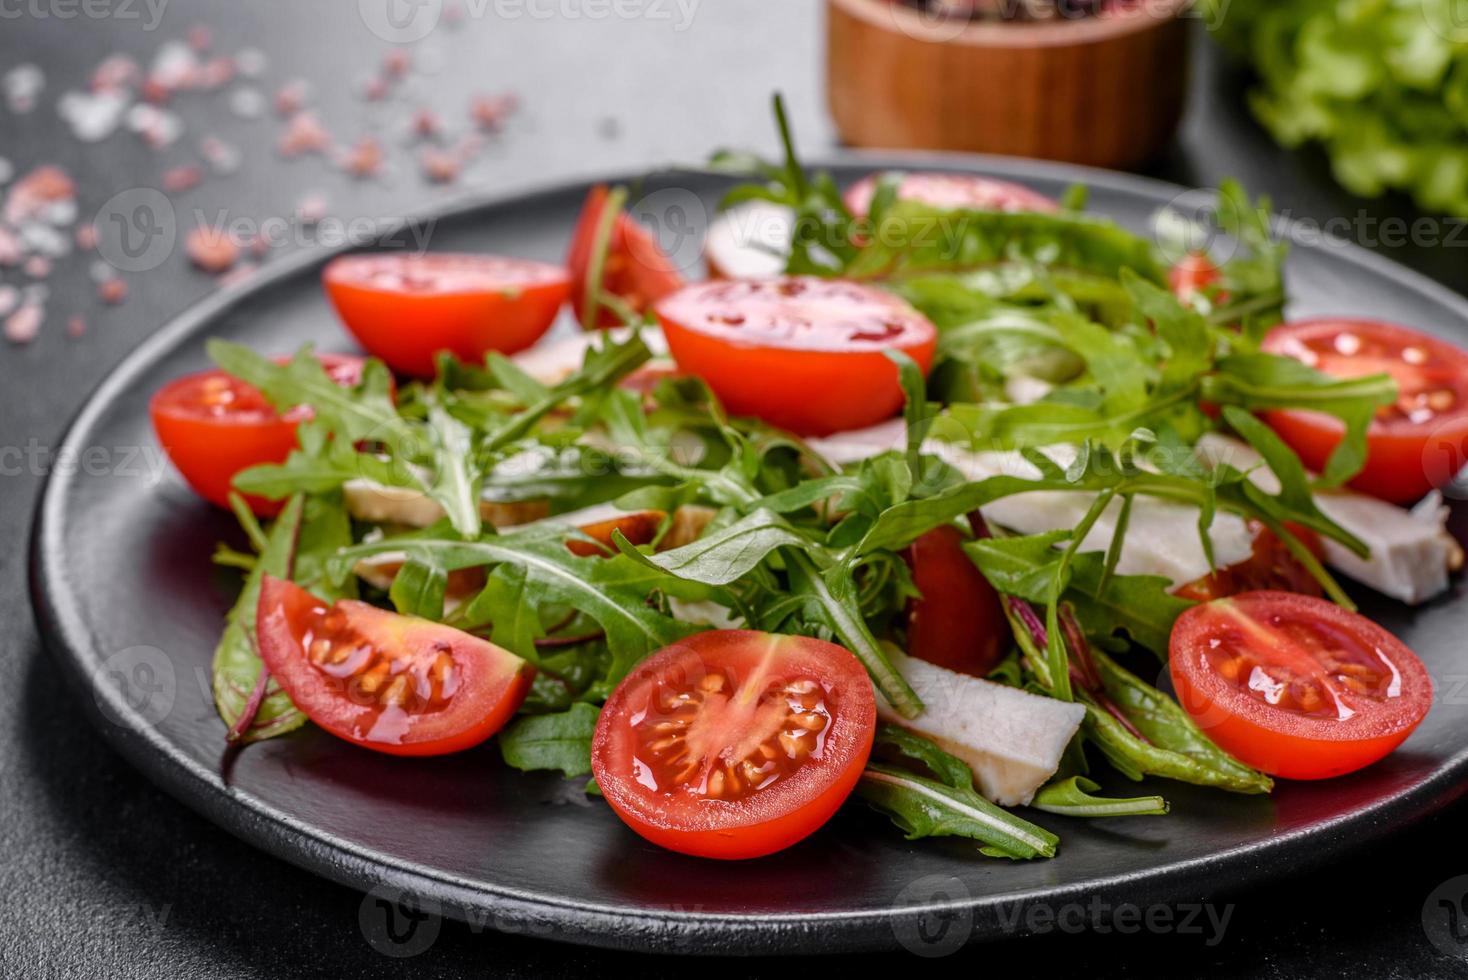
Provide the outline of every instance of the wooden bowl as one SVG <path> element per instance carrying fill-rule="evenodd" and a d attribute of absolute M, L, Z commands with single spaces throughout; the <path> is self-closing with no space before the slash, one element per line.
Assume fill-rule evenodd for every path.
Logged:
<path fill-rule="evenodd" d="M 954 21 L 932 17 L 890 0 L 828 0 L 828 99 L 839 133 L 847 143 L 858 147 L 921 148 L 1017 155 L 1115 168 L 1133 168 L 1152 158 L 1173 136 L 1184 105 L 1190 30 L 1180 15 L 1190 0 L 1141 0 L 1123 9 L 1082 18 L 1020 23 Z"/>

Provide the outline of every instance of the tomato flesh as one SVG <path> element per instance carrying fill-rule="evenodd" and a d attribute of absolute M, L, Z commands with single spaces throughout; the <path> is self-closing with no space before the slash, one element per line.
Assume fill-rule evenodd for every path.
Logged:
<path fill-rule="evenodd" d="M 968 174 L 933 172 L 914 172 L 901 175 L 897 193 L 898 199 L 916 201 L 940 208 L 980 210 L 1053 212 L 1059 209 L 1057 202 L 1022 185 Z M 881 178 L 879 173 L 860 179 L 842 195 L 848 208 L 854 216 L 863 217 L 867 215 Z"/>
<path fill-rule="evenodd" d="M 1179 299 L 1185 301 L 1219 281 L 1222 273 L 1205 252 L 1190 252 L 1170 268 L 1168 275 L 1169 287 Z"/>
<path fill-rule="evenodd" d="M 282 463 L 297 445 L 297 425 L 311 415 L 309 407 L 299 406 L 281 415 L 258 389 L 216 368 L 175 379 L 156 392 L 150 401 L 150 416 L 157 438 L 184 479 L 200 496 L 221 507 L 228 507 L 233 477 L 240 471 L 259 464 Z M 344 386 L 352 386 L 360 381 L 365 360 L 347 355 L 322 355 L 318 356 L 331 379 Z M 257 516 L 274 516 L 284 503 L 246 495 L 246 502 Z"/>
<path fill-rule="evenodd" d="M 743 630 L 720 630 L 696 634 L 647 658 L 621 683 L 603 708 L 592 744 L 592 770 L 608 802 L 628 826 L 651 842 L 681 853 L 724 859 L 754 858 L 795 844 L 825 823 L 855 787 L 870 752 L 877 720 L 874 692 L 865 671 L 850 652 L 826 641 Z"/>
<path fill-rule="evenodd" d="M 617 551 L 612 532 L 619 532 L 634 546 L 650 544 L 654 539 L 660 526 L 667 516 L 665 512 L 650 510 L 634 512 L 579 526 L 579 531 L 592 540 L 572 538 L 567 541 L 567 547 L 572 553 L 583 557 L 612 555 Z"/>
<path fill-rule="evenodd" d="M 1319 319 L 1288 323 L 1273 329 L 1262 345 L 1266 351 L 1293 357 L 1333 377 L 1350 378 L 1385 372 L 1396 380 L 1399 391 L 1397 402 L 1378 411 L 1367 432 L 1368 458 L 1365 468 L 1349 484 L 1356 489 L 1396 503 L 1412 503 L 1433 488 L 1450 482 L 1468 458 L 1468 353 L 1447 342 L 1398 325 L 1373 320 Z M 1263 417 L 1311 469 L 1321 470 L 1345 432 L 1341 421 L 1319 413 L 1291 409 L 1266 412 Z"/>
<path fill-rule="evenodd" d="M 465 362 L 479 363 L 490 350 L 509 355 L 531 346 L 549 329 L 570 290 L 568 272 L 557 266 L 537 261 L 488 255 L 436 253 L 417 255 L 387 253 L 343 256 L 329 263 L 322 277 L 329 298 L 346 327 L 362 346 L 401 374 L 432 378 L 438 351 L 447 351 Z"/>
<path fill-rule="evenodd" d="M 1254 537 L 1250 557 L 1232 565 L 1217 569 L 1174 590 L 1174 594 L 1182 598 L 1203 602 L 1251 591 L 1264 590 L 1277 590 L 1315 596 L 1322 595 L 1321 585 L 1277 535 L 1256 522 L 1249 522 Z M 1291 525 L 1288 530 L 1319 559 L 1323 552 L 1318 536 L 1309 529 Z"/>
<path fill-rule="evenodd" d="M 619 211 L 613 221 L 600 280 L 600 292 L 615 296 L 636 313 L 645 312 L 653 303 L 683 286 L 685 278 L 650 233 L 624 212 Z M 589 193 L 575 228 L 566 261 L 571 281 L 570 301 L 578 320 L 583 326 L 613 327 L 622 325 L 622 318 L 611 309 L 599 305 L 595 322 L 587 325 L 591 267 L 596 236 L 609 202 L 609 193 L 606 185 L 596 185 Z"/>
<path fill-rule="evenodd" d="M 905 402 L 896 366 L 885 353 L 899 350 L 913 359 L 925 373 L 931 365 L 938 340 L 936 330 L 924 316 L 895 296 L 855 283 L 811 277 L 788 277 L 757 281 L 713 281 L 691 285 L 660 301 L 654 308 L 679 369 L 704 379 L 731 413 L 754 416 L 801 435 L 820 435 L 872 425 L 894 415 Z"/>
<path fill-rule="evenodd" d="M 915 586 L 921 594 L 907 603 L 909 654 L 946 668 L 980 677 L 986 676 L 1002 658 L 1012 638 L 997 592 L 961 548 L 965 537 L 956 527 L 944 525 L 922 534 L 904 553 Z"/>
<path fill-rule="evenodd" d="M 362 747 L 393 755 L 422 756 L 452 753 L 484 742 L 511 718 L 528 693 L 534 669 L 523 659 L 478 637 L 427 620 L 401 615 L 350 599 L 329 606 L 296 584 L 266 575 L 263 582 L 257 616 L 258 646 L 265 666 L 300 710 L 324 730 Z"/>
<path fill-rule="evenodd" d="M 1245 763 L 1270 774 L 1293 779 L 1325 779 L 1354 771 L 1383 758 L 1409 736 L 1431 707 L 1431 682 L 1425 667 L 1407 647 L 1378 624 L 1323 599 L 1282 592 L 1258 591 L 1201 604 L 1183 612 L 1173 628 L 1170 645 L 1170 673 L 1181 704 L 1219 746 Z"/>

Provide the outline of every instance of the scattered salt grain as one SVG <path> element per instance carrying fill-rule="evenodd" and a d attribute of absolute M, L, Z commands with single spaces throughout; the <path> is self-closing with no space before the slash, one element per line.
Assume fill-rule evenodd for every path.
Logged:
<path fill-rule="evenodd" d="M 112 88 L 90 93 L 70 91 L 63 94 L 57 102 L 58 113 L 69 126 L 74 137 L 85 143 L 95 143 L 107 138 L 116 131 L 131 101 L 130 95 L 125 89 Z"/>
<path fill-rule="evenodd" d="M 148 76 L 149 83 L 169 92 L 194 87 L 198 82 L 200 64 L 196 52 L 183 42 L 171 41 L 164 43 L 155 54 Z"/>
<path fill-rule="evenodd" d="M 457 179 L 462 169 L 462 164 L 458 156 L 450 151 L 430 147 L 424 149 L 420 155 L 420 165 L 424 177 L 431 182 L 440 184 L 453 182 Z"/>
<path fill-rule="evenodd" d="M 89 276 L 95 282 L 101 284 L 117 278 L 117 269 L 105 260 L 97 259 L 89 267 Z"/>
<path fill-rule="evenodd" d="M 214 136 L 207 136 L 200 143 L 200 152 L 215 174 L 228 175 L 238 170 L 241 162 L 241 153 L 237 146 Z"/>
<path fill-rule="evenodd" d="M 26 303 L 5 319 L 4 332 L 5 339 L 14 344 L 25 344 L 33 341 L 38 334 L 43 318 L 43 309 L 38 305 Z"/>
<path fill-rule="evenodd" d="M 49 276 L 52 270 L 52 263 L 49 258 L 39 255 L 32 255 L 26 259 L 23 268 L 24 273 L 32 279 L 43 279 Z"/>
<path fill-rule="evenodd" d="M 93 92 L 103 92 L 135 88 L 142 74 L 138 62 L 126 55 L 116 54 L 104 59 L 92 73 L 90 85 Z"/>
<path fill-rule="evenodd" d="M 326 150 L 330 144 L 330 135 L 313 113 L 303 110 L 292 117 L 279 141 L 278 148 L 281 155 L 290 158 Z"/>
<path fill-rule="evenodd" d="M 213 35 L 211 29 L 205 24 L 194 24 L 187 31 L 186 38 L 189 45 L 195 52 L 204 53 L 211 49 L 213 42 Z"/>
<path fill-rule="evenodd" d="M 75 233 L 75 243 L 78 250 L 89 251 L 95 249 L 98 242 L 98 234 L 94 223 L 85 223 L 77 226 Z"/>
<path fill-rule="evenodd" d="M 228 288 L 243 284 L 255 275 L 257 268 L 253 263 L 242 263 L 219 276 L 216 283 L 222 288 Z"/>
<path fill-rule="evenodd" d="M 192 165 L 183 165 L 171 169 L 165 172 L 160 180 L 163 191 L 170 193 L 180 193 L 198 186 L 202 179 L 202 172 L 198 166 Z"/>
<path fill-rule="evenodd" d="M 387 80 L 379 76 L 373 76 L 360 81 L 358 88 L 361 98 L 369 102 L 379 102 L 385 99 L 389 93 L 390 87 Z"/>
<path fill-rule="evenodd" d="M 295 209 L 295 218 L 304 225 L 315 225 L 327 216 L 328 208 L 328 203 L 325 197 L 318 192 L 311 192 L 301 198 L 298 202 Z"/>
<path fill-rule="evenodd" d="M 66 331 L 67 335 L 72 338 L 79 338 L 85 334 L 87 329 L 87 324 L 84 318 L 79 315 L 73 315 L 67 320 Z"/>
<path fill-rule="evenodd" d="M 506 120 L 517 108 L 518 98 L 512 93 L 494 96 L 476 94 L 471 101 L 470 114 L 474 123 L 482 129 L 490 131 L 497 131 L 502 128 Z"/>
<path fill-rule="evenodd" d="M 45 75 L 39 66 L 31 63 L 25 63 L 12 68 L 0 77 L 0 92 L 3 92 L 6 104 L 11 111 L 18 114 L 28 113 L 35 108 L 38 99 L 45 86 Z"/>
<path fill-rule="evenodd" d="M 420 108 L 412 115 L 411 130 L 414 135 L 421 138 L 433 138 L 441 132 L 441 123 L 437 115 L 431 110 L 427 108 Z"/>
<path fill-rule="evenodd" d="M 38 221 L 30 221 L 20 224 L 17 229 L 22 248 L 26 252 L 39 254 L 51 258 L 60 258 L 70 254 L 72 246 L 70 238 L 60 228 Z"/>
<path fill-rule="evenodd" d="M 384 163 L 382 147 L 378 140 L 369 136 L 361 139 L 342 157 L 341 164 L 344 170 L 358 180 L 378 176 Z"/>
<path fill-rule="evenodd" d="M 199 225 L 189 232 L 185 241 L 185 251 L 196 266 L 207 272 L 220 273 L 229 269 L 238 261 L 239 248 L 223 229 L 210 225 Z"/>
<path fill-rule="evenodd" d="M 303 80 L 298 79 L 287 83 L 278 90 L 274 99 L 275 110 L 279 115 L 287 117 L 295 115 L 304 108 L 309 97 L 310 91 L 308 84 Z"/>
<path fill-rule="evenodd" d="M 126 300 L 128 293 L 128 287 L 126 281 L 120 278 L 112 278 L 98 284 L 98 295 L 100 300 L 107 305 L 119 305 Z"/>
<path fill-rule="evenodd" d="M 17 236 L 7 228 L 0 226 L 0 267 L 11 267 L 20 263 L 23 255 L 23 250 Z"/>
<path fill-rule="evenodd" d="M 249 119 L 255 119 L 260 117 L 264 114 L 266 106 L 266 99 L 262 92 L 257 88 L 246 86 L 240 86 L 232 90 L 229 96 L 229 106 L 232 113 L 240 118 Z"/>
<path fill-rule="evenodd" d="M 10 187 L 3 210 L 3 220 L 12 225 L 18 225 L 29 220 L 43 219 L 47 220 L 62 216 L 51 212 L 52 206 L 64 203 L 74 203 L 75 186 L 70 177 L 58 167 L 51 165 L 42 165 L 29 172 Z"/>
<path fill-rule="evenodd" d="M 126 122 L 129 129 L 140 136 L 153 149 L 161 149 L 173 144 L 182 133 L 183 125 L 181 119 L 174 113 L 149 103 L 139 103 L 132 106 L 126 114 Z"/>
<path fill-rule="evenodd" d="M 20 301 L 20 292 L 16 287 L 6 284 L 0 284 L 0 317 L 6 316 L 16 308 Z"/>
<path fill-rule="evenodd" d="M 248 78 L 257 78 L 262 75 L 268 66 L 268 60 L 264 52 L 256 48 L 244 48 L 237 52 L 234 58 L 239 75 Z"/>

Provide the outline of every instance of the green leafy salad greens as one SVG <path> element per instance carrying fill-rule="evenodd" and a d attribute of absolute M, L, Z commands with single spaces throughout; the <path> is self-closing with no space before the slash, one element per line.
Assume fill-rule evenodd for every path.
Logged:
<path fill-rule="evenodd" d="M 215 700 L 234 740 L 274 738 L 304 719 L 263 670 L 253 643 L 254 608 L 262 574 L 287 575 L 328 601 L 354 595 L 484 636 L 536 665 L 538 675 L 520 716 L 497 736 L 507 765 L 585 778 L 599 704 L 644 656 L 715 623 L 829 639 L 854 652 L 897 717 L 915 718 L 926 709 L 887 651 L 905 646 L 906 604 L 915 593 L 902 551 L 927 530 L 972 519 L 990 502 L 1036 490 L 1082 490 L 1095 500 L 1078 527 L 1026 536 L 996 525 L 965 550 L 1001 595 L 1015 635 L 1014 652 L 989 679 L 1085 707 L 1085 720 L 1060 769 L 1022 817 L 981 797 L 968 766 L 920 734 L 885 724 L 856 794 L 911 837 L 970 837 L 987 854 L 1023 859 L 1054 855 L 1059 838 L 1029 818 L 1165 814 L 1161 796 L 1102 796 L 1100 763 L 1128 781 L 1153 776 L 1243 793 L 1268 792 L 1271 781 L 1217 749 L 1173 699 L 1152 685 L 1174 619 L 1190 603 L 1169 594 L 1167 580 L 1116 572 L 1128 511 L 1139 496 L 1195 507 L 1197 535 L 1211 557 L 1210 524 L 1223 511 L 1271 528 L 1337 602 L 1349 601 L 1290 528 L 1304 527 L 1362 553 L 1365 547 L 1316 509 L 1312 482 L 1294 454 L 1252 413 L 1268 407 L 1303 407 L 1339 416 L 1348 432 L 1316 484 L 1336 485 L 1362 466 L 1365 423 L 1396 391 L 1386 376 L 1339 381 L 1257 348 L 1259 328 L 1283 304 L 1282 248 L 1270 240 L 1264 212 L 1233 186 L 1223 188 L 1220 209 L 1242 246 L 1215 286 L 1182 303 L 1165 288 L 1167 263 L 1160 244 L 1083 210 L 1078 190 L 1053 214 L 942 210 L 897 198 L 897 176 L 882 179 L 869 217 L 851 215 L 829 175 L 808 173 L 796 160 L 781 113 L 787 156 L 779 165 L 721 153 L 717 165 L 753 174 L 726 203 L 762 198 L 792 207 L 798 218 L 787 262 L 791 272 L 864 279 L 899 294 L 927 314 L 941 331 L 936 365 L 926 377 L 910 359 L 893 354 L 906 396 L 906 444 L 841 467 L 798 438 L 754 420 L 729 417 L 699 379 L 670 377 L 647 394 L 616 384 L 653 357 L 638 325 L 593 342 L 579 370 L 549 386 L 497 354 L 474 366 L 443 360 L 436 380 L 391 391 L 387 372 L 374 363 L 354 388 L 338 388 L 307 349 L 283 365 L 223 341 L 210 347 L 218 365 L 261 389 L 279 409 L 308 404 L 314 411 L 288 461 L 243 472 L 237 489 L 287 502 L 271 528 L 261 528 L 240 508 L 254 555 L 222 549 L 219 559 L 247 574 L 215 659 Z M 603 502 L 668 514 L 660 538 L 688 507 L 710 516 L 695 538 L 667 549 L 614 536 L 615 548 L 573 554 L 566 541 L 587 537 L 554 515 Z M 1191 448 L 1204 431 L 1225 427 L 1253 445 L 1279 478 L 1280 490 L 1267 494 L 1231 465 L 1201 466 Z M 365 483 L 426 499 L 436 520 L 416 528 L 363 520 L 350 507 L 352 489 Z M 1019 451 L 1035 473 L 969 480 L 935 448 Z M 552 516 L 516 527 L 495 527 L 485 503 L 535 502 Z M 1080 542 L 1108 506 L 1122 513 L 1109 549 L 1082 550 Z M 402 561 L 387 590 L 358 575 L 363 563 L 391 555 Z M 450 597 L 453 574 L 479 570 L 473 594 Z M 1014 398 L 1017 383 L 1039 385 L 1039 397 Z M 1039 450 L 1059 443 L 1072 447 L 1064 461 Z"/>

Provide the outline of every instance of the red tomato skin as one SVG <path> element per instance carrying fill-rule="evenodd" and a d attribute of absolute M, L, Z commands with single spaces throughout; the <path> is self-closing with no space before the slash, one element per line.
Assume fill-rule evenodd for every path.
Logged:
<path fill-rule="evenodd" d="M 1284 592 L 1257 591 L 1221 600 L 1263 610 L 1273 608 L 1321 618 L 1331 626 L 1350 632 L 1383 651 L 1400 674 L 1405 694 L 1381 714 L 1362 712 L 1345 721 L 1307 716 L 1275 709 L 1240 691 L 1203 662 L 1202 651 L 1208 640 L 1208 620 L 1214 603 L 1201 604 L 1184 612 L 1175 623 L 1170 642 L 1169 672 L 1180 704 L 1218 746 L 1242 762 L 1271 775 L 1289 779 L 1312 780 L 1331 778 L 1359 770 L 1385 757 L 1409 737 L 1432 706 L 1432 681 L 1424 665 L 1400 640 L 1374 622 L 1323 599 Z"/>
<path fill-rule="evenodd" d="M 256 390 L 215 369 L 180 377 L 157 391 L 150 400 L 150 415 L 155 434 L 173 463 L 190 487 L 207 501 L 227 510 L 233 477 L 242 470 L 259 464 L 282 463 L 298 444 L 296 432 L 302 411 L 293 411 L 288 418 L 277 414 Z M 247 390 L 264 408 L 248 417 L 208 416 L 179 402 L 192 387 L 214 378 L 228 379 Z M 365 361 L 355 356 L 326 354 L 319 358 L 339 383 L 356 384 Z M 254 514 L 264 517 L 276 516 L 285 503 L 247 494 L 244 499 Z"/>
<path fill-rule="evenodd" d="M 613 222 L 601 284 L 603 291 L 618 296 L 639 314 L 660 299 L 684 286 L 685 278 L 650 233 L 625 213 L 619 213 Z M 575 227 L 566 260 L 570 278 L 570 302 L 579 324 L 585 325 L 586 291 L 595 236 L 608 202 L 609 192 L 605 185 L 595 185 L 589 192 Z M 602 306 L 598 311 L 595 328 L 621 327 L 619 315 Z"/>
<path fill-rule="evenodd" d="M 1195 293 L 1212 285 L 1219 280 L 1221 274 L 1219 269 L 1205 252 L 1190 252 L 1170 268 L 1168 275 L 1169 285 L 1174 294 L 1181 300 L 1185 301 L 1191 298 Z"/>
<path fill-rule="evenodd" d="M 526 661 L 484 640 L 445 626 L 383 610 L 349 599 L 331 606 L 367 635 L 398 642 L 396 653 L 411 655 L 415 642 L 427 650 L 450 652 L 458 673 L 457 690 L 450 705 L 429 716 L 406 716 L 401 719 L 402 731 L 396 740 L 366 737 L 360 733 L 373 706 L 351 691 L 348 682 L 331 677 L 310 662 L 302 640 L 307 617 L 329 605 L 294 583 L 265 575 L 257 611 L 257 639 L 262 662 L 300 710 L 319 727 L 358 746 L 385 754 L 404 756 L 430 756 L 458 752 L 482 743 L 511 719 L 528 693 L 535 670 Z"/>
<path fill-rule="evenodd" d="M 916 201 L 942 208 L 985 210 L 1054 212 L 1059 208 L 1054 200 L 1019 184 L 968 174 L 936 172 L 913 172 L 904 174 L 898 188 L 898 199 Z M 842 198 L 854 216 L 865 217 L 875 194 L 881 174 L 874 174 L 863 178 L 845 191 Z"/>
<path fill-rule="evenodd" d="M 545 263 L 488 256 L 431 253 L 423 255 L 345 255 L 330 262 L 322 274 L 329 299 L 349 333 L 367 350 L 400 374 L 429 378 L 435 376 L 437 351 L 447 351 L 466 363 L 479 363 L 490 350 L 509 355 L 532 346 L 551 327 L 570 290 L 569 275 L 562 269 Z M 429 276 L 455 262 L 463 267 L 450 288 L 439 290 L 406 288 L 372 281 L 371 275 L 397 269 Z"/>
<path fill-rule="evenodd" d="M 1460 399 L 1461 406 L 1418 425 L 1400 419 L 1388 425 L 1374 420 L 1367 431 L 1368 460 L 1363 470 L 1348 482 L 1352 488 L 1393 503 L 1412 504 L 1436 486 L 1448 483 L 1468 457 L 1468 403 Z M 1338 328 L 1355 331 L 1366 337 L 1379 337 L 1392 344 L 1418 346 L 1445 360 L 1445 366 L 1438 369 L 1464 397 L 1468 399 L 1468 353 L 1441 340 L 1405 327 L 1380 321 L 1343 318 L 1318 318 L 1289 322 L 1273 329 L 1261 347 L 1273 353 L 1283 353 L 1294 338 L 1320 336 Z M 1300 410 L 1270 410 L 1260 415 L 1292 449 L 1310 469 L 1320 472 L 1345 433 L 1343 425 L 1332 417 Z"/>
<path fill-rule="evenodd" d="M 855 788 L 871 752 L 876 723 L 875 695 L 864 669 L 844 647 L 804 637 L 780 637 L 797 645 L 802 658 L 824 666 L 839 705 L 819 763 L 812 762 L 767 790 L 762 790 L 758 806 L 741 808 L 723 801 L 657 793 L 630 776 L 634 747 L 626 721 L 635 707 L 633 698 L 664 671 L 679 670 L 684 658 L 708 655 L 717 662 L 721 646 L 743 650 L 747 644 L 768 644 L 772 635 L 748 630 L 717 630 L 699 633 L 651 655 L 623 680 L 604 707 L 592 743 L 592 770 L 608 804 L 631 829 L 650 842 L 679 853 L 724 860 L 755 858 L 780 851 L 809 836 L 830 818 Z"/>
<path fill-rule="evenodd" d="M 660 301 L 654 309 L 679 370 L 703 378 L 730 413 L 757 417 L 799 435 L 818 436 L 870 426 L 893 416 L 905 404 L 897 367 L 875 343 L 845 350 L 834 342 L 803 349 L 758 337 L 734 338 L 702 326 L 696 313 L 717 289 L 763 290 L 806 279 L 696 283 Z M 816 279 L 822 287 L 838 287 L 871 297 L 876 311 L 883 309 L 913 320 L 913 326 L 893 348 L 908 354 L 926 375 L 936 352 L 937 334 L 931 323 L 895 298 L 858 284 Z"/>
<path fill-rule="evenodd" d="M 963 535 L 953 526 L 945 524 L 922 535 L 904 552 L 915 586 L 922 595 L 908 601 L 908 651 L 912 656 L 949 669 L 979 677 L 985 677 L 1002 658 L 1012 636 L 997 592 L 962 549 Z"/>

